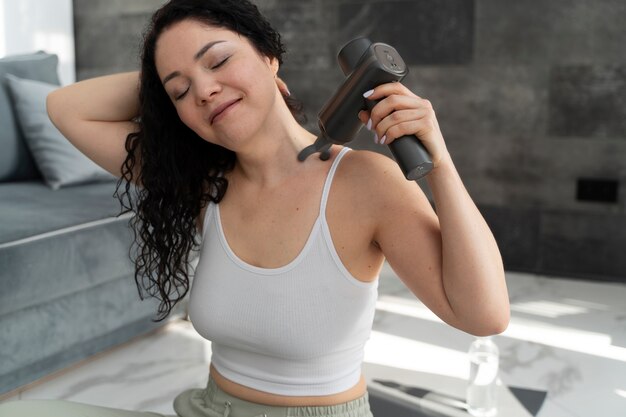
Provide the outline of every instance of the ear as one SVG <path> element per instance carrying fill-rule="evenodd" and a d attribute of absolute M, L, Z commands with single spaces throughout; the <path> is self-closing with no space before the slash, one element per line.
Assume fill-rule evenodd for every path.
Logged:
<path fill-rule="evenodd" d="M 269 68 L 270 68 L 276 78 L 279 68 L 279 63 L 277 58 L 275 58 L 265 57 L 265 60 Z"/>

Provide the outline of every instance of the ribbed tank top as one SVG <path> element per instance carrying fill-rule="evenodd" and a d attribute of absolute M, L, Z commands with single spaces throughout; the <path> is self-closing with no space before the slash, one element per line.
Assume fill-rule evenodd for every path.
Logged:
<path fill-rule="evenodd" d="M 295 259 L 280 268 L 263 268 L 251 265 L 240 259 L 230 248 L 222 229 L 218 205 L 210 203 L 205 214 L 202 246 L 190 294 L 189 314 L 192 324 L 199 334 L 212 342 L 212 364 L 220 374 L 232 381 L 262 391 L 287 396 L 314 396 L 335 394 L 347 390 L 359 382 L 365 344 L 370 336 L 377 298 L 378 278 L 370 283 L 356 280 L 343 265 L 334 247 L 325 214 L 329 191 L 338 164 L 349 148 L 344 148 L 334 160 L 326 179 L 322 194 L 319 213 L 304 247 Z"/>

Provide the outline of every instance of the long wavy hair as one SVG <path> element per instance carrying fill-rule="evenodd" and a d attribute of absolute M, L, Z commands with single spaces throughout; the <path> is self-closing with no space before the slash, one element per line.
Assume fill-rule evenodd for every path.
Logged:
<path fill-rule="evenodd" d="M 191 19 L 213 26 L 229 29 L 247 38 L 262 55 L 277 59 L 281 65 L 285 50 L 279 34 L 260 13 L 255 5 L 245 0 L 171 0 L 154 13 L 144 35 L 141 63 L 139 100 L 138 131 L 127 136 L 125 144 L 127 156 L 122 166 L 122 175 L 117 184 L 115 195 L 120 201 L 122 213 L 136 212 L 129 222 L 135 238 L 129 254 L 135 265 L 135 281 L 142 301 L 145 293 L 160 300 L 156 322 L 161 321 L 167 317 L 175 306 L 188 293 L 191 271 L 192 251 L 198 248 L 200 239 L 195 225 L 202 209 L 210 201 L 218 204 L 226 193 L 228 182 L 222 175 L 232 170 L 235 164 L 236 156 L 234 152 L 204 140 L 181 121 L 159 78 L 155 63 L 155 50 L 157 41 L 164 30 L 181 21 Z M 305 119 L 301 103 L 289 97 L 283 97 L 298 122 L 305 123 Z M 141 185 L 133 187 L 133 182 Z"/>

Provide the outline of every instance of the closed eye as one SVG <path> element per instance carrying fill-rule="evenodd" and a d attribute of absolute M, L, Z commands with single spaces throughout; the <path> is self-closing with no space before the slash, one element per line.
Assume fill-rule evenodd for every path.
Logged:
<path fill-rule="evenodd" d="M 175 97 L 176 102 L 177 101 L 181 99 L 186 95 L 189 90 L 189 88 L 187 88 L 184 92 L 179 95 Z"/>
<path fill-rule="evenodd" d="M 211 68 L 212 69 L 216 69 L 220 67 L 224 64 L 229 60 L 230 56 L 226 58 L 216 65 Z"/>

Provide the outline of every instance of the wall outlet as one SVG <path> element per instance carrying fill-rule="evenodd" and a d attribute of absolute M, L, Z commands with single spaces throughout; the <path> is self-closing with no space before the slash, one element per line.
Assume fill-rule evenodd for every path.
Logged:
<path fill-rule="evenodd" d="M 614 179 L 580 178 L 577 181 L 577 200 L 580 201 L 598 202 L 607 203 L 618 203 L 618 195 L 619 181 Z"/>

